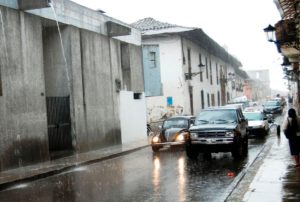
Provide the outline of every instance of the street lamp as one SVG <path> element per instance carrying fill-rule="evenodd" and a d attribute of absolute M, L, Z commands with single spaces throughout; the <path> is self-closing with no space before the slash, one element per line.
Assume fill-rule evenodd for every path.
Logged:
<path fill-rule="evenodd" d="M 268 27 L 267 27 L 263 29 L 266 34 L 267 40 L 270 42 L 274 42 L 277 48 L 277 50 L 280 54 L 281 52 L 279 41 L 278 42 L 275 38 L 275 34 L 276 28 L 269 24 Z"/>
<path fill-rule="evenodd" d="M 184 74 L 185 76 L 185 80 L 191 80 L 193 76 L 195 76 L 202 73 L 203 71 L 203 67 L 205 67 L 205 66 L 200 60 L 199 66 L 198 64 L 199 70 L 199 72 L 192 72 L 194 73 L 190 72 Z"/>
<path fill-rule="evenodd" d="M 227 75 L 225 75 L 220 78 L 221 82 L 224 82 L 226 85 L 229 81 L 233 81 L 235 78 L 235 74 L 230 72 L 229 72 L 227 77 L 224 77 Z"/>
<path fill-rule="evenodd" d="M 276 42 L 275 39 L 275 27 L 273 27 L 273 26 L 269 24 L 268 27 L 267 27 L 263 29 L 266 34 L 267 40 L 270 42 Z"/>

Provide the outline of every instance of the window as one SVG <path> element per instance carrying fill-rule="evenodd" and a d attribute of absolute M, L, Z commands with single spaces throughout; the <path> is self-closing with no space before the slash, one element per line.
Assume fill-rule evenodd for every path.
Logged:
<path fill-rule="evenodd" d="M 149 54 L 149 58 L 150 68 L 156 68 L 156 52 L 151 52 L 150 50 Z"/>
<path fill-rule="evenodd" d="M 204 109 L 205 108 L 204 97 L 204 92 L 205 91 L 201 90 L 201 108 Z"/>
<path fill-rule="evenodd" d="M 215 98 L 214 94 L 211 94 L 211 102 L 212 106 L 215 106 Z"/>
<path fill-rule="evenodd" d="M 206 73 L 206 77 L 208 80 L 208 67 L 207 63 L 208 65 L 207 56 L 205 59 Z"/>
<path fill-rule="evenodd" d="M 220 106 L 220 92 L 218 90 L 217 96 L 218 102 L 218 106 Z"/>
<path fill-rule="evenodd" d="M 188 64 L 188 73 L 191 74 L 191 50 L 189 49 L 187 50 Z"/>
<path fill-rule="evenodd" d="M 210 96 L 208 92 L 207 94 L 207 99 L 208 107 L 210 107 Z"/>
<path fill-rule="evenodd" d="M 204 82 L 203 81 L 202 68 L 204 67 L 199 67 L 200 69 L 199 68 L 200 74 L 200 82 Z M 199 64 L 202 64 L 202 58 L 200 53 L 199 56 Z"/>
<path fill-rule="evenodd" d="M 211 67 L 212 62 L 211 64 L 211 58 L 209 62 L 210 74 L 210 84 L 213 85 L 212 74 L 212 65 Z"/>
<path fill-rule="evenodd" d="M 133 96 L 134 100 L 142 99 L 142 93 L 133 93 Z"/>
<path fill-rule="evenodd" d="M 219 73 L 218 68 L 218 64 L 216 62 L 216 77 L 217 85 L 219 85 L 219 74 L 218 71 Z"/>

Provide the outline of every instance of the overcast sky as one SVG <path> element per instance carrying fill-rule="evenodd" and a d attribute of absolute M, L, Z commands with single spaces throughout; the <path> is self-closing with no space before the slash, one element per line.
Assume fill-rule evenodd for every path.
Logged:
<path fill-rule="evenodd" d="M 281 19 L 278 11 L 272 0 L 173 0 L 150 0 L 152 1 L 139 0 L 72 0 L 75 2 L 95 10 L 100 9 L 106 12 L 106 15 L 110 16 L 129 24 L 136 21 L 147 17 L 151 17 L 159 21 L 190 27 L 195 27 L 202 28 L 204 32 L 221 45 L 227 47 L 229 52 L 242 62 L 244 70 L 269 69 L 270 71 L 271 87 L 274 89 L 287 90 L 283 83 L 287 81 L 282 79 L 283 75 L 281 66 L 282 60 L 282 56 L 278 53 L 274 43 L 267 42 L 263 29 L 269 24 L 273 25 Z"/>

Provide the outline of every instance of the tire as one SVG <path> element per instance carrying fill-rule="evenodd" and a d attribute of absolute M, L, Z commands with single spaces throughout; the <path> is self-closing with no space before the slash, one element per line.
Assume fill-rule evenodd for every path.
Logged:
<path fill-rule="evenodd" d="M 207 160 L 211 160 L 212 159 L 212 155 L 211 152 L 204 152 L 203 154 L 203 158 Z"/>
<path fill-rule="evenodd" d="M 186 152 L 186 155 L 191 159 L 197 159 L 197 158 L 199 154 L 200 153 L 196 150 L 198 149 L 196 149 L 190 145 L 186 145 L 186 150 L 185 148 Z"/>
<path fill-rule="evenodd" d="M 240 143 L 236 144 L 231 153 L 232 153 L 233 158 L 236 159 L 240 159 L 243 155 L 244 150 L 243 152 L 244 145 L 241 141 Z"/>
<path fill-rule="evenodd" d="M 242 151 L 243 155 L 243 156 L 247 156 L 248 154 L 248 137 L 246 137 L 243 143 L 243 153 Z"/>
<path fill-rule="evenodd" d="M 152 146 L 152 151 L 154 152 L 158 152 L 161 147 L 162 146 Z"/>
<path fill-rule="evenodd" d="M 269 129 L 266 130 L 265 128 L 264 132 L 264 136 L 268 136 L 269 134 Z"/>

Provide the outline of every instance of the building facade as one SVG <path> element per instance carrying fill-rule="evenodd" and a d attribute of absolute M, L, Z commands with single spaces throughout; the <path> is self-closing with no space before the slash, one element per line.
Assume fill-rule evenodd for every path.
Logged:
<path fill-rule="evenodd" d="M 272 97 L 270 83 L 270 79 L 269 70 L 267 69 L 263 69 L 259 70 L 255 70 L 247 71 L 248 76 L 249 74 L 250 80 L 246 82 L 247 84 L 247 90 L 248 88 L 247 96 L 251 97 L 251 100 L 258 101 L 265 100 Z M 251 89 L 251 91 L 248 90 Z"/>
<path fill-rule="evenodd" d="M 178 114 L 198 114 L 200 110 L 207 107 L 225 105 L 230 98 L 236 95 L 236 90 L 234 86 L 234 77 L 230 78 L 242 64 L 208 36 L 200 29 L 196 28 L 189 28 L 160 22 L 152 18 L 146 18 L 131 24 L 142 31 L 143 60 L 144 68 L 145 90 L 147 105 L 147 113 L 149 122 L 158 120 L 170 116 Z"/>
<path fill-rule="evenodd" d="M 1 49 L 0 62 L 0 170 L 27 165 L 37 162 L 49 160 L 57 154 L 67 154 L 92 150 L 131 141 L 136 138 L 146 138 L 146 111 L 142 62 L 141 35 L 139 31 L 120 21 L 107 16 L 97 11 L 89 9 L 67 0 L 56 0 L 51 6 L 47 0 L 8 1 L 0 0 L 1 29 L 0 45 Z M 129 114 L 125 104 L 132 106 Z M 137 120 L 128 124 L 126 120 Z"/>

